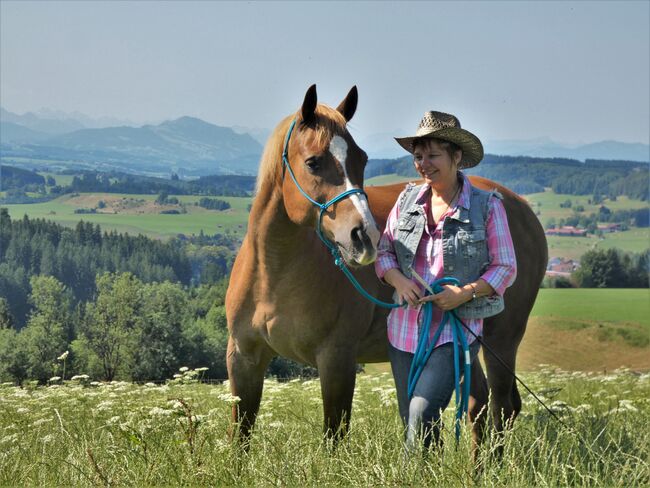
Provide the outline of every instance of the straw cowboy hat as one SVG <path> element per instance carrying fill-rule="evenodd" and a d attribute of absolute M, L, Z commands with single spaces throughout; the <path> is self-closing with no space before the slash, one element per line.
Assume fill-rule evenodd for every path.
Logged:
<path fill-rule="evenodd" d="M 482 144 L 478 138 L 470 132 L 462 128 L 459 119 L 453 115 L 441 112 L 433 111 L 427 111 L 421 121 L 414 136 L 394 138 L 404 149 L 413 154 L 413 143 L 416 139 L 425 138 L 435 138 L 451 142 L 457 145 L 461 148 L 463 153 L 459 168 L 470 168 L 477 165 L 482 160 L 484 153 Z"/>

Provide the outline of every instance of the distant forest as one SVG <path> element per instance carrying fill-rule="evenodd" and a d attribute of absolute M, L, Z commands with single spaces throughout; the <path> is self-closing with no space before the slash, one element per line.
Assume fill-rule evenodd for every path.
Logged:
<path fill-rule="evenodd" d="M 162 242 L 142 236 L 135 237 L 114 232 L 102 232 L 99 226 L 81 222 L 73 229 L 40 219 L 11 220 L 6 209 L 0 209 L 0 381 L 10 381 L 20 384 L 26 380 L 36 380 L 45 384 L 52 376 L 87 374 L 97 380 L 121 380 L 152 381 L 169 379 L 182 366 L 193 368 L 208 367 L 205 378 L 226 379 L 225 356 L 227 333 L 224 303 L 227 281 L 239 243 L 229 236 L 204 234 Z M 281 358 L 274 358 L 267 374 L 283 378 L 314 374 L 314 370 Z"/>
<path fill-rule="evenodd" d="M 587 160 L 583 163 L 577 160 L 558 158 L 539 158 L 520 156 L 499 156 L 488 154 L 477 167 L 467 170 L 466 173 L 482 176 L 496 181 L 522 194 L 541 192 L 550 187 L 556 193 L 579 195 L 596 195 L 608 197 L 624 195 L 634 199 L 649 201 L 649 190 L 650 165 L 646 163 L 627 161 Z M 396 174 L 404 176 L 417 177 L 410 155 L 399 159 L 370 160 L 366 168 L 365 177 L 368 178 L 384 174 Z"/>
<path fill-rule="evenodd" d="M 181 180 L 173 173 L 170 179 L 142 176 L 118 172 L 75 171 L 71 184 L 66 186 L 56 185 L 54 178 L 50 176 L 46 178 L 34 172 L 10 166 L 2 165 L 0 169 L 0 191 L 7 191 L 6 198 L 0 198 L 0 203 L 12 204 L 23 203 L 34 203 L 54 198 L 66 193 L 83 192 L 92 192 L 138 194 L 158 194 L 162 192 L 178 195 L 233 196 L 250 196 L 254 189 L 255 177 L 238 175 L 222 175 L 204 176 L 194 180 Z M 27 196 L 26 192 L 39 193 L 40 197 Z"/>

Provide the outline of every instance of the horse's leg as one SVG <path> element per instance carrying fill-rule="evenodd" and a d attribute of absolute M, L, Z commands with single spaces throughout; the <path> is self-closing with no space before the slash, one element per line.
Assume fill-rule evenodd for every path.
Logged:
<path fill-rule="evenodd" d="M 472 362 L 470 390 L 470 396 L 468 408 L 469 420 L 472 425 L 472 449 L 475 462 L 478 457 L 478 448 L 484 438 L 487 426 L 488 410 L 488 384 L 478 357 Z"/>
<path fill-rule="evenodd" d="M 492 349 L 508 367 L 510 370 L 509 372 L 490 352 L 486 352 L 484 356 L 487 370 L 487 378 L 490 390 L 492 415 L 496 432 L 502 436 L 507 428 L 511 427 L 514 420 L 521 408 L 521 403 L 514 377 L 510 371 L 515 371 L 515 365 L 517 345 L 506 344 L 501 347 L 497 344 L 489 344 Z"/>
<path fill-rule="evenodd" d="M 247 445 L 250 432 L 255 422 L 261 399 L 265 372 L 273 354 L 265 344 L 260 343 L 237 341 L 231 336 L 228 341 L 227 354 L 227 367 L 231 393 L 241 399 L 232 408 L 232 420 L 239 425 L 239 439 Z"/>
<path fill-rule="evenodd" d="M 333 439 L 335 443 L 343 437 L 347 432 L 351 414 L 352 402 L 356 377 L 356 363 L 354 355 L 349 354 L 349 347 L 338 348 L 334 347 L 325 349 L 317 358 L 317 363 L 320 379 L 324 413 L 324 432 L 327 438 Z"/>

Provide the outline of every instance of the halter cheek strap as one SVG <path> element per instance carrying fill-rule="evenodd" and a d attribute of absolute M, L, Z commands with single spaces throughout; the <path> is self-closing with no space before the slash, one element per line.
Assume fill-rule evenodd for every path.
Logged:
<path fill-rule="evenodd" d="M 291 136 L 296 124 L 296 119 L 293 119 L 286 136 L 282 155 L 283 165 L 283 169 L 288 170 L 290 176 L 298 189 L 307 200 L 320 209 L 316 231 L 319 237 L 325 244 L 336 259 L 341 258 L 337 246 L 326 238 L 322 231 L 322 221 L 324 213 L 329 207 L 342 200 L 354 194 L 363 194 L 367 200 L 367 196 L 363 189 L 357 188 L 353 188 L 345 191 L 323 204 L 319 203 L 308 195 L 300 185 L 295 176 L 288 159 L 288 146 Z"/>

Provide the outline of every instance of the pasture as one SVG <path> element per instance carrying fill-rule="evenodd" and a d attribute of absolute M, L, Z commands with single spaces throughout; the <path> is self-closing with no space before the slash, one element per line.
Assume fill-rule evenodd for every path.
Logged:
<path fill-rule="evenodd" d="M 482 474 L 477 477 L 470 455 L 468 431 L 464 430 L 459 446 L 454 448 L 452 410 L 445 411 L 445 453 L 432 452 L 405 458 L 392 379 L 389 374 L 358 374 L 350 435 L 335 451 L 323 443 L 321 435 L 322 410 L 319 384 L 316 380 L 282 383 L 267 379 L 259 417 L 248 453 L 228 440 L 230 405 L 238 399 L 231 397 L 226 384 L 210 385 L 193 382 L 195 372 L 189 371 L 165 385 L 117 383 L 99 384 L 84 379 L 43 387 L 0 386 L 0 486 L 192 485 L 235 486 L 407 485 L 412 486 L 647 486 L 650 481 L 649 449 L 650 443 L 650 375 L 620 370 L 605 375 L 563 371 L 546 367 L 523 378 L 574 431 L 564 429 L 523 390 L 523 410 L 512 431 L 503 439 L 504 457 L 500 464 L 491 456 L 498 440 L 490 439 L 481 449 L 479 457 Z"/>
<path fill-rule="evenodd" d="M 157 195 L 142 195 L 95 193 L 82 193 L 77 196 L 66 195 L 45 203 L 17 205 L 2 205 L 7 208 L 12 219 L 20 219 L 25 214 L 32 218 L 44 218 L 72 228 L 81 220 L 98 224 L 106 231 L 113 230 L 120 232 L 127 232 L 134 235 L 141 233 L 151 237 L 165 238 L 180 234 L 199 234 L 202 230 L 205 234 L 226 233 L 243 236 L 247 228 L 248 212 L 247 208 L 251 201 L 251 197 L 217 197 L 230 203 L 232 208 L 224 211 L 209 210 L 193 205 L 202 197 L 198 196 L 179 195 L 175 197 L 184 204 L 187 213 L 173 214 L 159 214 L 160 209 L 180 209 L 179 205 L 155 207 L 154 202 Z M 92 214 L 75 214 L 74 210 L 82 208 L 94 208 L 100 200 L 107 202 L 118 200 L 123 203 L 117 213 L 110 213 L 110 209 Z"/>

